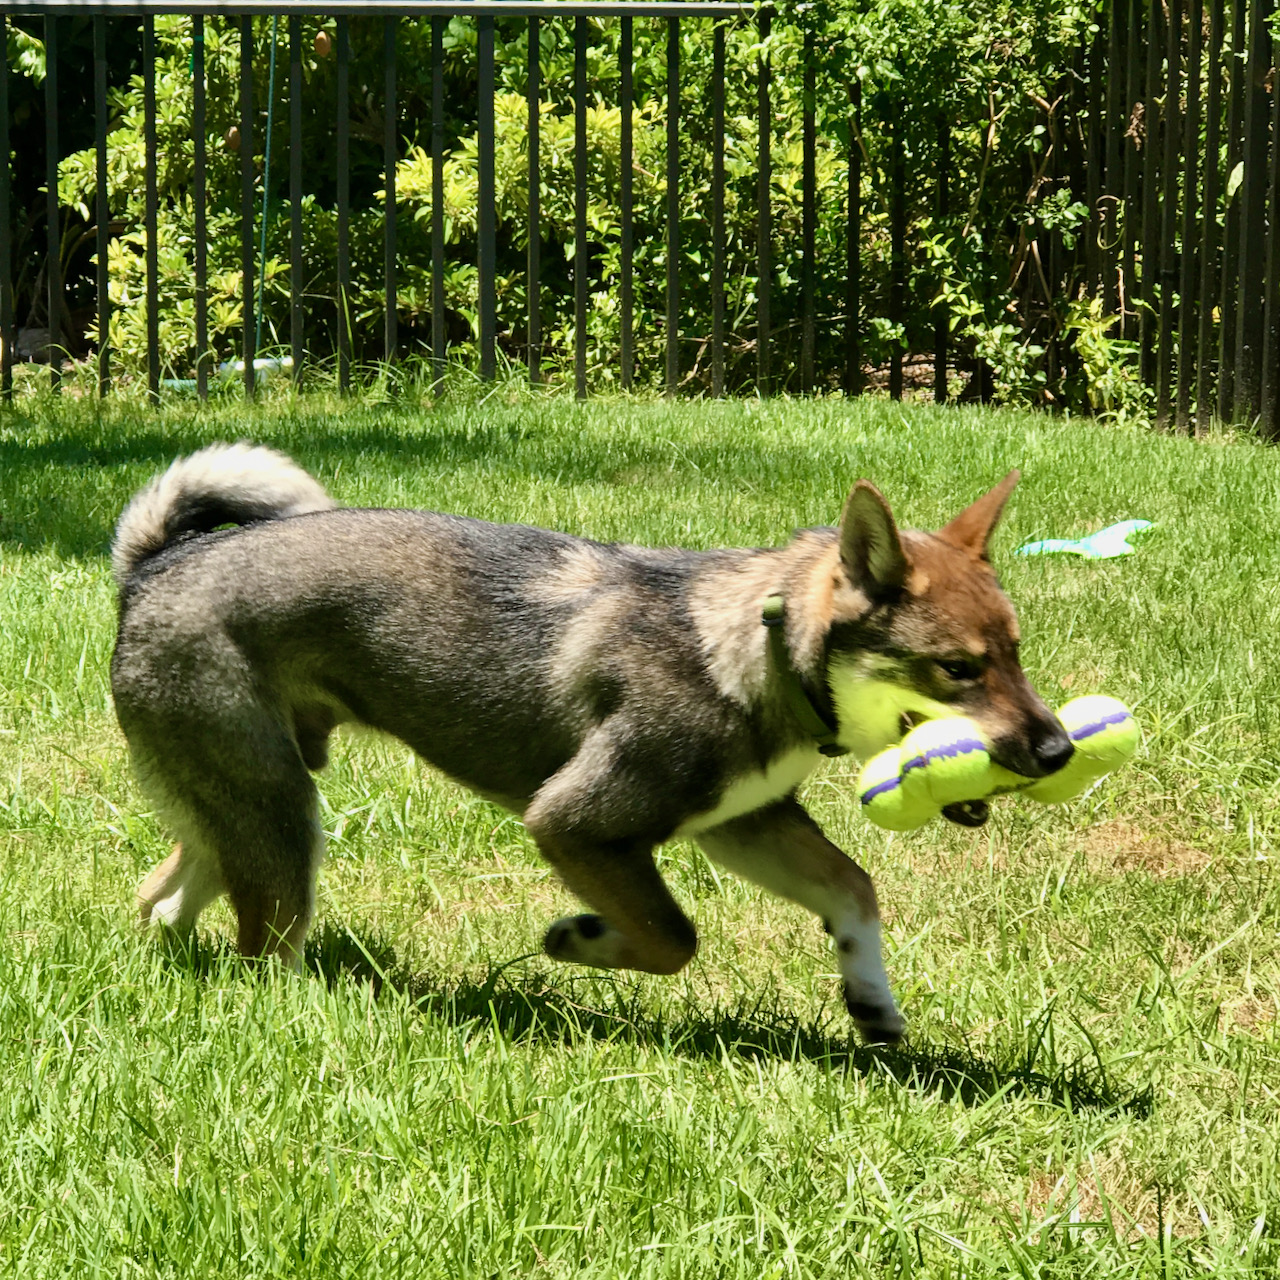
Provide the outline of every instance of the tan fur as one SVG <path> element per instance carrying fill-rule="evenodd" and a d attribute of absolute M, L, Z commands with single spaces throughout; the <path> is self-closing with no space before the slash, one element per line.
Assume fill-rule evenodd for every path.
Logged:
<path fill-rule="evenodd" d="M 605 567 L 595 549 L 587 543 L 566 550 L 557 560 L 551 570 L 537 580 L 536 587 L 550 604 L 575 604 L 590 593 L 605 584 Z"/>
<path fill-rule="evenodd" d="M 1004 477 L 1001 482 L 969 506 L 937 533 L 938 538 L 964 551 L 973 558 L 987 560 L 990 537 L 1013 490 L 1019 481 L 1020 473 L 1015 470 Z"/>
<path fill-rule="evenodd" d="M 554 651 L 552 665 L 556 685 L 569 697 L 575 696 L 585 673 L 590 669 L 590 658 L 608 643 L 619 622 L 619 615 L 625 604 L 616 593 L 600 592 L 577 609 L 566 625 Z"/>
<path fill-rule="evenodd" d="M 747 557 L 706 573 L 688 608 L 709 670 L 720 693 L 745 707 L 762 695 L 766 679 L 766 658 L 759 619 L 766 599 L 790 578 L 790 559 L 786 552 Z"/>

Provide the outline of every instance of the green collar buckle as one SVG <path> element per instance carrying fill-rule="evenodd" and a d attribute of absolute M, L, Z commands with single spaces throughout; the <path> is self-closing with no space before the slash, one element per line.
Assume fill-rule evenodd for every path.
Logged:
<path fill-rule="evenodd" d="M 817 741 L 819 753 L 830 758 L 848 754 L 849 749 L 839 743 L 836 727 L 815 704 L 792 662 L 786 639 L 785 622 L 785 601 L 781 593 L 767 597 L 762 610 L 762 622 L 769 632 L 768 644 L 771 662 L 781 684 L 783 694 L 789 708 L 806 732 Z"/>

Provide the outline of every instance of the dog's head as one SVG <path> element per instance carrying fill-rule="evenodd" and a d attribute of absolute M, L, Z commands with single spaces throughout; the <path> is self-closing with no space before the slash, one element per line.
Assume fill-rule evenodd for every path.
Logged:
<path fill-rule="evenodd" d="M 988 557 L 988 541 L 1019 475 L 1013 472 L 936 533 L 898 529 L 885 498 L 868 482 L 859 480 L 849 495 L 841 521 L 827 641 L 828 679 L 843 741 L 864 758 L 898 741 L 913 723 L 943 715 L 965 715 L 977 722 L 990 742 L 996 762 L 1026 777 L 1041 777 L 1062 768 L 1074 749 L 1059 722 L 1028 681 L 1018 661 L 1019 631 L 1013 607 L 999 585 Z"/>

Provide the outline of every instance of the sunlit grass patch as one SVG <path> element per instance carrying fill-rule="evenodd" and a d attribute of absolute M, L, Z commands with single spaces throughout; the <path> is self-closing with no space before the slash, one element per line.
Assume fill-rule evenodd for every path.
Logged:
<path fill-rule="evenodd" d="M 1280 459 L 1247 441 L 1186 442 L 1034 416 L 860 403 L 572 403 L 500 387 L 493 395 L 371 405 L 316 396 L 150 408 L 36 400 L 0 418 L 0 1065 L 0 1259 L 22 1275 L 431 1275 L 1239 1277 L 1273 1275 L 1279 1264 L 1276 843 L 1280 754 Z M 850 762 L 834 761 L 805 790 L 815 815 L 876 877 L 887 922 L 887 963 L 912 1033 L 904 1049 L 876 1053 L 851 1042 L 827 941 L 813 919 L 716 871 L 685 843 L 664 850 L 662 868 L 702 932 L 698 958 L 674 980 L 558 968 L 537 954 L 542 928 L 570 902 L 512 817 L 421 768 L 402 745 L 367 734 L 339 734 L 322 786 L 329 853 L 305 979 L 249 977 L 229 953 L 226 908 L 211 910 L 194 951 L 170 950 L 134 930 L 133 887 L 169 846 L 131 778 L 108 696 L 115 607 L 106 558 L 113 523 L 130 493 L 181 451 L 243 437 L 285 448 L 347 503 L 418 505 L 660 545 L 772 545 L 798 526 L 833 522 L 853 478 L 873 478 L 906 524 L 936 526 L 1015 465 L 1025 473 L 996 539 L 995 562 L 1021 613 L 1027 671 L 1052 704 L 1095 689 L 1129 700 L 1145 728 L 1134 764 L 1061 809 L 1004 801 L 981 832 L 935 825 L 905 837 L 874 830 L 854 811 Z M 1025 539 L 1079 534 L 1131 516 L 1158 522 L 1133 558 L 1097 563 L 1012 556 Z"/>

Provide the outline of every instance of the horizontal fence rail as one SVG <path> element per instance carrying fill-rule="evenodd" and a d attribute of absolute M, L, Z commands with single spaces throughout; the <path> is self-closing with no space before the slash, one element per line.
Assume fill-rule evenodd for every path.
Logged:
<path fill-rule="evenodd" d="M 92 363 L 101 394 L 127 376 L 153 395 L 237 376 L 251 394 L 262 368 L 329 367 L 344 390 L 357 371 L 419 355 L 438 379 L 450 364 L 469 364 L 483 379 L 520 364 L 531 381 L 564 380 L 580 396 L 605 385 L 714 393 L 880 389 L 942 400 L 1010 396 L 1107 412 L 1143 406 L 1160 424 L 1190 432 L 1219 417 L 1280 435 L 1280 104 L 1271 0 L 1112 0 L 1060 54 L 1060 77 L 1033 106 L 1037 122 L 1015 180 L 1024 187 L 1020 211 L 985 203 L 1000 118 L 967 118 L 942 101 L 904 101 L 857 63 L 858 51 L 804 6 L 493 0 L 165 3 L 101 0 L 0 4 L 0 34 L 19 33 L 43 46 L 43 83 L 0 65 L 0 390 L 11 395 L 18 362 L 45 362 L 54 387 L 77 364 Z"/>

